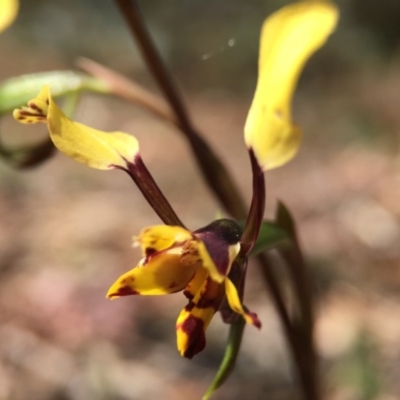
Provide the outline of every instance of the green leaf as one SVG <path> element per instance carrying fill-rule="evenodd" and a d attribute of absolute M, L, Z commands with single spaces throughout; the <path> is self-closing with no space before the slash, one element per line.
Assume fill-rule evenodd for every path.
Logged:
<path fill-rule="evenodd" d="M 275 223 L 268 221 L 264 221 L 261 226 L 260 232 L 257 241 L 254 246 L 250 253 L 250 256 L 254 256 L 265 251 L 283 244 L 285 243 L 289 236 L 287 233 L 287 231 L 280 226 Z"/>
<path fill-rule="evenodd" d="M 297 239 L 296 238 L 296 227 L 295 222 L 288 208 L 280 201 L 279 200 L 276 215 L 276 222 L 278 226 L 279 226 L 286 231 L 293 240 Z"/>
<path fill-rule="evenodd" d="M 50 85 L 53 97 L 57 97 L 79 91 L 91 91 L 99 93 L 109 93 L 110 91 L 106 83 L 98 79 L 85 74 L 72 71 L 53 71 L 40 73 L 24 75 L 6 80 L 0 84 L 0 114 L 4 114 L 10 112 L 14 109 L 23 105 L 36 96 L 44 85 Z"/>
<path fill-rule="evenodd" d="M 55 151 L 55 147 L 50 139 L 51 138 L 47 138 L 39 143 L 35 144 L 15 147 L 7 148 L 0 141 L 0 156 L 9 164 L 13 167 L 21 169 L 28 168 L 38 165 L 46 160 L 53 155 Z"/>
<path fill-rule="evenodd" d="M 209 400 L 211 396 L 228 378 L 233 370 L 239 352 L 243 334 L 246 323 L 243 318 L 238 318 L 230 327 L 227 346 L 226 347 L 223 359 L 213 381 L 209 387 L 202 400 Z"/>

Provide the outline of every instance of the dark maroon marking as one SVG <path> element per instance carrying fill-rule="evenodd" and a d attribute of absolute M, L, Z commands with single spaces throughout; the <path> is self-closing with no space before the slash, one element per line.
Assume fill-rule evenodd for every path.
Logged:
<path fill-rule="evenodd" d="M 174 281 L 172 282 L 171 283 L 168 287 L 170 289 L 174 289 L 177 285 L 178 284 Z"/>
<path fill-rule="evenodd" d="M 184 290 L 183 293 L 185 297 L 189 300 L 191 300 L 195 297 L 194 296 L 189 290 Z"/>
<path fill-rule="evenodd" d="M 49 105 L 49 99 L 46 99 L 46 104 Z"/>
<path fill-rule="evenodd" d="M 20 115 L 25 116 L 29 116 L 45 118 L 47 117 L 41 112 L 38 114 L 37 113 L 24 110 L 20 110 L 19 113 Z"/>
<path fill-rule="evenodd" d="M 134 290 L 128 286 L 124 286 L 124 287 L 119 288 L 117 292 L 113 293 L 108 296 L 110 298 L 123 296 L 134 295 L 138 295 L 140 294 L 138 291 Z"/>
<path fill-rule="evenodd" d="M 146 248 L 145 253 L 146 257 L 149 257 L 155 254 L 157 251 L 156 249 L 149 247 L 150 248 Z"/>
<path fill-rule="evenodd" d="M 259 329 L 261 329 L 262 325 L 261 322 L 258 317 L 256 313 L 249 311 L 247 307 L 243 305 L 243 308 L 246 312 L 251 318 L 253 321 L 254 326 L 255 326 Z"/>
<path fill-rule="evenodd" d="M 189 301 L 189 303 L 185 306 L 185 310 L 189 312 L 191 312 L 196 305 L 193 301 Z"/>
<path fill-rule="evenodd" d="M 135 280 L 135 278 L 133 277 L 128 277 L 130 278 L 126 278 L 122 279 L 120 283 L 123 284 L 133 283 Z"/>
<path fill-rule="evenodd" d="M 213 232 L 204 232 L 198 235 L 200 239 L 204 242 L 206 248 L 216 267 L 220 274 L 226 275 L 229 267 L 229 244 L 223 239 L 217 235 Z"/>
<path fill-rule="evenodd" d="M 25 116 L 32 116 L 33 114 L 25 110 L 20 110 L 19 113 L 20 115 Z"/>
<path fill-rule="evenodd" d="M 20 116 L 19 115 L 18 120 L 23 120 L 26 118 L 24 116 Z"/>
<path fill-rule="evenodd" d="M 184 322 L 176 327 L 187 334 L 188 338 L 188 345 L 183 355 L 187 358 L 192 359 L 194 355 L 198 354 L 200 352 L 204 349 L 206 344 L 206 340 L 204 330 L 204 322 L 200 318 L 190 315 Z"/>
<path fill-rule="evenodd" d="M 195 307 L 199 309 L 203 309 L 212 307 L 216 310 L 217 310 L 220 302 L 220 298 L 214 299 L 202 297 L 203 298 L 200 298 L 197 304 L 191 300 L 189 302 L 185 307 L 185 311 L 191 312 Z"/>
<path fill-rule="evenodd" d="M 216 299 L 211 298 L 201 297 L 198 302 L 196 306 L 196 307 L 201 309 L 210 308 L 210 307 L 215 308 Z"/>
<path fill-rule="evenodd" d="M 35 103 L 31 102 L 28 103 L 28 104 L 30 108 L 34 109 L 35 110 L 41 112 L 39 113 L 43 113 L 43 110 L 36 105 Z"/>

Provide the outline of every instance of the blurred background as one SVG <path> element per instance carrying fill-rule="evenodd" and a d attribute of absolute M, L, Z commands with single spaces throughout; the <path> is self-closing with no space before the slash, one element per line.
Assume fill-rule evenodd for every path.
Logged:
<path fill-rule="evenodd" d="M 0 400 L 83 400 L 200 399 L 210 383 L 222 357 L 228 329 L 216 315 L 207 333 L 207 348 L 192 361 L 180 358 L 175 346 L 175 319 L 187 301 L 181 293 L 163 297 L 129 297 L 110 302 L 104 295 L 117 277 L 135 265 L 140 253 L 131 247 L 131 237 L 143 227 L 160 222 L 127 176 L 117 171 L 102 172 L 85 167 L 58 153 L 52 159 L 34 169 L 19 172 L 1 162 L 0 171 Z M 287 166 L 267 173 L 267 217 L 272 217 L 279 198 L 293 211 L 312 276 L 317 312 L 316 339 L 321 361 L 321 380 L 326 400 L 394 400 L 400 398 L 400 176 L 399 153 L 400 115 L 400 2 L 396 0 L 340 0 L 341 21 L 327 45 L 310 60 L 303 74 L 294 101 L 294 119 L 304 132 L 304 141 L 298 156 Z M 164 58 L 180 85 L 197 126 L 226 163 L 249 201 L 251 194 L 250 169 L 243 141 L 243 126 L 255 87 L 259 31 L 264 18 L 288 1 L 200 0 L 141 1 L 146 21 Z M 115 69 L 156 91 L 131 36 L 111 1 L 102 0 L 23 1 L 16 23 L 0 36 L 0 80 L 21 74 L 60 69 L 76 69 L 76 59 L 83 55 Z M 132 132 L 140 141 L 143 158 L 180 217 L 192 229 L 207 225 L 222 209 L 200 177 L 195 162 L 179 132 L 138 107 L 110 97 L 84 95 L 74 119 L 103 130 Z M 237 366 L 229 381 L 214 396 L 215 400 L 254 399 L 282 400 L 299 398 L 299 390 L 278 319 L 257 271 L 250 266 L 245 301 L 264 323 L 261 331 L 248 327 Z M 44 127 L 23 127 L 7 117 L 2 120 L 1 134 L 8 144 L 34 142 L 46 136 Z M 287 285 L 283 267 L 277 267 L 282 285 Z"/>

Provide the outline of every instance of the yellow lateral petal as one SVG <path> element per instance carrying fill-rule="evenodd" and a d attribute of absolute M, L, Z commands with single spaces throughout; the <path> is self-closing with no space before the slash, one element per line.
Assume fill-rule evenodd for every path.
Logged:
<path fill-rule="evenodd" d="M 157 225 L 151 227 L 145 228 L 141 231 L 139 236 L 133 238 L 135 243 L 141 244 L 140 245 L 144 256 L 149 255 L 150 252 L 161 251 L 167 249 L 171 247 L 175 244 L 183 243 L 183 242 L 192 238 L 191 232 L 183 228 L 178 226 Z"/>
<path fill-rule="evenodd" d="M 180 260 L 180 249 L 175 249 L 159 254 L 153 257 L 143 266 L 143 260 L 132 270 L 124 274 L 112 285 L 107 294 L 107 298 L 115 298 L 123 296 L 136 294 L 145 295 L 160 295 L 174 293 L 183 290 L 192 278 L 196 270 L 196 265 L 183 265 Z"/>
<path fill-rule="evenodd" d="M 29 102 L 27 107 L 23 107 L 14 111 L 13 115 L 16 120 L 23 123 L 34 123 L 47 121 L 48 128 L 52 141 L 59 150 L 73 159 L 96 169 L 111 169 L 117 167 L 125 168 L 127 165 L 127 161 L 134 163 L 135 157 L 138 153 L 139 149 L 138 141 L 132 136 L 128 134 L 120 132 L 115 132 L 109 133 L 100 131 L 70 120 L 60 109 L 53 100 L 50 94 L 50 88 L 46 85 L 41 91 L 37 97 Z"/>
<path fill-rule="evenodd" d="M 256 314 L 244 309 L 238 295 L 237 289 L 233 283 L 229 278 L 225 278 L 225 292 L 228 303 L 232 310 L 237 313 L 241 315 L 246 321 L 246 322 L 256 326 L 257 328 L 261 328 L 261 324 Z"/>
<path fill-rule="evenodd" d="M 17 0 L 0 0 L 0 32 L 6 29 L 15 19 L 17 15 L 19 6 L 19 1 Z"/>
<path fill-rule="evenodd" d="M 338 10 L 334 5 L 326 1 L 302 1 L 282 8 L 265 20 L 261 33 L 258 81 L 254 98 L 245 125 L 245 141 L 247 146 L 253 149 L 260 166 L 265 170 L 278 167 L 289 161 L 296 153 L 298 149 L 301 135 L 299 129 L 293 125 L 291 117 L 291 101 L 300 73 L 309 57 L 319 48 L 323 45 L 335 27 L 338 19 Z"/>

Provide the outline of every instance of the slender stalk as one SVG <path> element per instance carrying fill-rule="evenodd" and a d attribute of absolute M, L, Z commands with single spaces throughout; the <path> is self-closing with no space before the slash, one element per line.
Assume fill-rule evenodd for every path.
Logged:
<path fill-rule="evenodd" d="M 269 288 L 274 305 L 280 317 L 284 333 L 288 342 L 292 357 L 297 369 L 299 379 L 306 400 L 315 400 L 319 399 L 319 393 L 316 378 L 316 356 L 312 336 L 309 336 L 303 329 L 303 324 L 292 324 L 281 295 L 279 285 L 274 274 L 267 254 L 260 254 L 258 257 L 264 267 L 260 269 L 262 273 L 265 282 Z M 309 340 L 311 337 L 311 343 Z"/>
<path fill-rule="evenodd" d="M 138 5 L 136 0 L 115 0 L 133 35 L 136 39 L 145 61 L 149 69 L 153 75 L 165 97 L 168 101 L 175 115 L 177 125 L 189 142 L 191 149 L 205 180 L 212 189 L 216 196 L 229 213 L 239 220 L 246 218 L 246 205 L 240 193 L 231 176 L 216 154 L 200 135 L 194 127 L 178 90 L 172 77 L 165 66 L 148 32 Z"/>
<path fill-rule="evenodd" d="M 176 214 L 166 198 L 156 183 L 139 155 L 137 155 L 133 163 L 128 162 L 128 168 L 122 170 L 126 171 L 135 183 L 149 204 L 154 210 L 160 218 L 166 225 L 179 226 L 185 227 L 184 225 Z"/>
<path fill-rule="evenodd" d="M 82 57 L 77 60 L 77 65 L 86 72 L 98 78 L 102 81 L 106 82 L 112 94 L 121 98 L 139 105 L 145 108 L 159 117 L 177 126 L 178 124 L 177 120 L 168 103 L 158 95 L 145 88 L 138 83 L 107 67 L 87 58 Z"/>
<path fill-rule="evenodd" d="M 301 357 L 303 378 L 310 387 L 314 388 L 315 392 L 315 398 L 318 398 L 318 383 L 316 375 L 317 367 L 317 356 L 313 338 L 314 322 L 313 307 L 311 295 L 310 279 L 300 247 L 294 221 L 288 209 L 280 202 L 276 218 L 277 222 L 287 231 L 291 238 L 290 245 L 286 246 L 281 246 L 278 250 L 280 254 L 286 262 L 295 294 L 298 300 L 299 313 L 297 322 L 295 326 L 301 346 L 302 352 Z"/>
<path fill-rule="evenodd" d="M 244 257 L 251 251 L 258 237 L 264 214 L 266 197 L 264 173 L 258 163 L 253 151 L 250 148 L 249 153 L 251 162 L 253 181 L 253 193 L 249 213 L 246 222 L 241 240 L 241 256 Z"/>
<path fill-rule="evenodd" d="M 236 360 L 239 353 L 240 348 L 243 334 L 246 323 L 243 318 L 238 318 L 231 326 L 227 342 L 227 345 L 222 362 L 221 361 L 221 366 L 212 383 L 203 397 L 202 400 L 208 400 L 215 391 L 217 389 L 226 381 L 235 365 Z"/>
<path fill-rule="evenodd" d="M 313 316 L 310 281 L 301 251 L 293 218 L 286 206 L 281 202 L 279 202 L 276 218 L 277 223 L 288 233 L 291 239 L 290 245 L 280 247 L 279 252 L 286 261 L 294 284 L 294 288 L 299 300 L 299 306 L 301 315 L 301 319 L 304 323 L 304 327 L 310 337 L 312 334 L 314 317 Z"/>
<path fill-rule="evenodd" d="M 148 32 L 136 0 L 115 0 L 133 35 L 136 39 L 148 67 L 174 111 L 184 131 L 192 132 L 192 125 L 184 104 L 174 83 L 173 79 L 156 49 Z"/>

